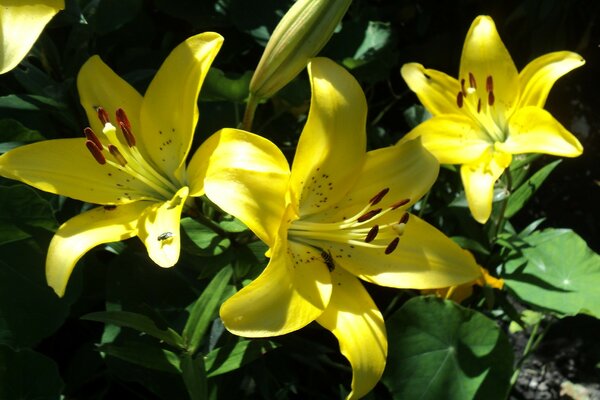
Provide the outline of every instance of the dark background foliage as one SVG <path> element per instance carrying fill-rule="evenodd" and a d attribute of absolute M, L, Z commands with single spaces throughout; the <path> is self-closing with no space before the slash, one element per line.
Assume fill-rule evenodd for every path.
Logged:
<path fill-rule="evenodd" d="M 0 180 L 0 366 L 9 363 L 14 374 L 0 385 L 13 385 L 18 376 L 40 377 L 22 397 L 4 389 L 6 398 L 34 398 L 36 387 L 42 392 L 39 398 L 57 398 L 61 380 L 66 398 L 94 399 L 127 397 L 131 399 L 186 398 L 185 386 L 178 375 L 140 367 L 98 352 L 99 343 L 150 342 L 150 338 L 79 318 L 89 312 L 120 309 L 143 313 L 182 329 L 185 322 L 183 310 L 198 297 L 212 276 L 224 266 L 232 265 L 242 279 L 257 275 L 264 262 L 262 246 L 253 246 L 198 249 L 193 232 L 183 246 L 183 257 L 176 269 L 160 270 L 147 259 L 141 244 L 134 240 L 97 249 L 86 256 L 75 271 L 64 300 L 58 300 L 45 285 L 43 270 L 45 252 L 55 226 L 87 207 L 74 200 L 55 197 Z M 398 73 L 402 63 L 416 61 L 454 76 L 457 72 L 464 37 L 473 19 L 479 14 L 491 15 L 519 70 L 536 57 L 555 50 L 574 50 L 586 58 L 586 65 L 561 78 L 551 92 L 546 108 L 579 138 L 585 149 L 582 157 L 564 160 L 524 209 L 511 220 L 518 229 L 543 216 L 545 226 L 572 228 L 596 251 L 600 250 L 599 214 L 600 194 L 600 102 L 598 81 L 600 57 L 600 2 L 589 0 L 474 1 L 354 0 L 339 30 L 321 53 L 347 66 L 362 84 L 369 102 L 369 147 L 376 148 L 393 144 L 419 119 L 418 99 L 408 90 Z M 1 151 L 34 140 L 81 136 L 87 121 L 79 104 L 75 82 L 78 70 L 89 56 L 96 54 L 142 93 L 166 55 L 188 36 L 205 31 L 216 31 L 226 38 L 202 91 L 196 145 L 219 128 L 238 126 L 243 113 L 248 81 L 274 26 L 292 2 L 277 0 L 127 0 L 67 0 L 67 7 L 49 25 L 28 58 L 14 71 L 0 77 Z M 319 399 L 340 398 L 350 380 L 350 370 L 330 333 L 312 325 L 298 333 L 274 339 L 276 349 L 233 372 L 215 377 L 212 398 Z M 272 139 L 291 156 L 304 121 L 310 95 L 305 73 L 258 109 L 254 131 Z M 468 231 L 477 236 L 481 230 L 464 209 L 450 208 L 444 192 L 459 193 L 460 183 L 453 172 L 443 169 L 431 202 L 441 210 L 427 218 L 450 232 Z M 588 343 L 584 335 L 572 337 L 574 327 L 581 332 L 600 329 L 597 321 L 590 318 L 566 318 L 550 335 Z M 390 304 L 395 295 L 390 289 L 368 287 L 381 308 L 391 314 L 410 296 L 401 297 L 400 304 Z M 234 341 L 215 321 L 210 332 L 221 345 Z M 383 399 L 391 398 L 387 388 L 380 384 L 370 396 Z M 544 155 L 531 165 L 535 170 L 555 159 Z M 214 346 L 210 338 L 202 346 Z"/>

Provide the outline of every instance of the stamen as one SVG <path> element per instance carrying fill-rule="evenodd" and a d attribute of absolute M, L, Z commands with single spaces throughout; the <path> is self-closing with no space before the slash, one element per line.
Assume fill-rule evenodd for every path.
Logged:
<path fill-rule="evenodd" d="M 367 243 L 369 243 L 373 241 L 376 237 L 379 231 L 379 227 L 378 225 L 374 225 L 367 234 L 364 240 Z"/>
<path fill-rule="evenodd" d="M 369 220 L 381 212 L 382 210 L 383 209 L 379 208 L 367 212 L 361 216 L 359 218 L 358 216 L 357 222 L 361 223 Z"/>
<path fill-rule="evenodd" d="M 464 97 L 465 96 L 467 95 L 467 92 L 465 88 L 465 79 L 463 79 L 465 78 L 461 79 L 461 91 Z"/>
<path fill-rule="evenodd" d="M 85 134 L 87 140 L 92 141 L 99 150 L 103 150 L 104 148 L 102 144 L 96 135 L 90 127 L 86 127 L 85 129 L 84 127 L 84 136 Z"/>
<path fill-rule="evenodd" d="M 131 131 L 131 125 L 125 112 L 122 108 L 118 108 L 116 111 L 116 116 L 117 122 L 118 124 L 122 123 L 126 126 L 129 131 Z"/>
<path fill-rule="evenodd" d="M 474 76 L 470 71 L 469 73 L 469 83 L 471 88 L 477 89 L 477 86 L 476 81 Z"/>
<path fill-rule="evenodd" d="M 121 121 L 120 123 L 119 121 L 119 125 L 128 145 L 130 148 L 135 146 L 136 143 L 134 135 L 132 133 L 125 123 Z"/>
<path fill-rule="evenodd" d="M 491 75 L 487 77 L 486 82 L 486 91 L 488 92 L 492 92 L 493 90 L 493 79 Z"/>
<path fill-rule="evenodd" d="M 459 90 L 456 100 L 457 104 L 459 108 L 462 108 L 463 106 L 463 93 L 460 91 Z"/>
<path fill-rule="evenodd" d="M 404 213 L 399 222 L 399 224 L 406 224 L 408 222 L 409 218 L 409 213 Z"/>
<path fill-rule="evenodd" d="M 493 91 L 490 91 L 488 95 L 488 102 L 489 106 L 493 106 L 495 101 L 495 97 L 493 93 Z"/>
<path fill-rule="evenodd" d="M 110 122 L 109 116 L 105 109 L 102 107 L 100 106 L 96 108 L 96 111 L 99 119 L 103 125 L 105 125 Z"/>
<path fill-rule="evenodd" d="M 125 166 L 127 163 L 126 159 L 125 159 L 116 146 L 109 144 L 108 149 L 111 154 L 117 161 L 121 166 Z"/>
<path fill-rule="evenodd" d="M 481 99 L 478 99 L 477 109 L 477 113 L 480 113 L 481 109 Z"/>
<path fill-rule="evenodd" d="M 370 200 L 371 207 L 379 203 L 389 191 L 389 188 L 385 188 L 382 190 Z"/>
<path fill-rule="evenodd" d="M 397 246 L 399 242 L 399 237 L 396 237 L 388 244 L 384 252 L 387 255 L 391 254 L 397 247 Z"/>
<path fill-rule="evenodd" d="M 91 140 L 86 140 L 85 144 L 88 149 L 97 162 L 101 165 L 102 165 L 106 164 L 106 160 L 100 149 L 96 146 L 95 142 Z"/>
<path fill-rule="evenodd" d="M 393 210 L 394 210 L 407 204 L 410 202 L 410 199 L 406 198 L 408 199 L 404 199 L 397 202 L 392 205 L 391 205 L 390 209 Z"/>

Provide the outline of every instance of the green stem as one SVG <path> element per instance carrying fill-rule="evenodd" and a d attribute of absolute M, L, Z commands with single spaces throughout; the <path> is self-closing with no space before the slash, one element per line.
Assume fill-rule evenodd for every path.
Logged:
<path fill-rule="evenodd" d="M 259 99 L 251 93 L 248 99 L 242 123 L 242 129 L 249 131 L 252 129 L 254 118 Z"/>

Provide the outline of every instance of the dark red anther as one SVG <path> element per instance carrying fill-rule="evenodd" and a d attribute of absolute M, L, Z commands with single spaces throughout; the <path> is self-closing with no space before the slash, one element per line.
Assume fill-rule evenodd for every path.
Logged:
<path fill-rule="evenodd" d="M 463 106 L 463 93 L 459 91 L 457 95 L 456 101 L 459 108 L 462 108 Z"/>
<path fill-rule="evenodd" d="M 382 210 L 383 209 L 379 208 L 367 212 L 358 218 L 357 221 L 360 223 L 364 222 L 369 220 L 381 212 Z"/>
<path fill-rule="evenodd" d="M 486 82 L 486 91 L 488 92 L 492 92 L 493 90 L 493 79 L 491 75 L 487 77 Z"/>
<path fill-rule="evenodd" d="M 101 151 L 92 140 L 86 140 L 85 144 L 88 149 L 96 161 L 101 165 L 102 165 L 106 164 L 106 160 L 104 156 Z"/>
<path fill-rule="evenodd" d="M 399 222 L 399 224 L 406 224 L 408 222 L 409 218 L 409 213 L 404 213 Z"/>
<path fill-rule="evenodd" d="M 379 203 L 389 191 L 389 188 L 385 188 L 382 190 L 371 199 L 370 202 L 371 206 L 373 206 Z"/>
<path fill-rule="evenodd" d="M 492 91 L 491 90 L 488 94 L 488 102 L 489 106 L 493 106 L 495 101 L 495 97 Z"/>
<path fill-rule="evenodd" d="M 103 206 L 104 209 L 108 211 L 112 211 L 116 209 L 118 207 L 115 205 L 107 205 Z"/>
<path fill-rule="evenodd" d="M 476 81 L 474 76 L 470 71 L 469 73 L 469 81 L 470 87 L 476 89 L 477 87 Z"/>
<path fill-rule="evenodd" d="M 134 146 L 135 146 L 136 142 L 134 136 L 130 130 L 124 122 L 119 122 L 119 125 L 128 145 L 130 148 Z"/>
<path fill-rule="evenodd" d="M 121 166 L 126 166 L 127 162 L 116 146 L 109 144 L 108 149 L 111 154 Z"/>
<path fill-rule="evenodd" d="M 410 202 L 410 199 L 403 199 L 395 203 L 391 206 L 391 210 L 394 210 L 407 204 Z"/>
<path fill-rule="evenodd" d="M 90 127 L 86 127 L 85 129 L 84 127 L 84 134 L 86 137 L 86 139 L 93 142 L 99 150 L 103 150 L 104 148 L 102 144 L 96 135 Z"/>
<path fill-rule="evenodd" d="M 367 234 L 364 240 L 367 243 L 369 243 L 373 241 L 376 237 L 379 231 L 379 227 L 378 225 L 374 225 Z"/>
<path fill-rule="evenodd" d="M 468 95 L 467 94 L 465 87 L 465 79 L 463 78 L 460 83 L 461 83 L 461 91 L 463 95 L 464 96 Z"/>
<path fill-rule="evenodd" d="M 399 242 L 399 237 L 395 237 L 388 245 L 385 250 L 384 253 L 387 255 L 391 254 L 397 247 Z"/>
<path fill-rule="evenodd" d="M 118 124 L 119 124 L 123 123 L 127 128 L 130 132 L 132 130 L 130 122 L 125 112 L 122 108 L 118 108 L 116 111 L 116 119 Z"/>
<path fill-rule="evenodd" d="M 478 99 L 477 112 L 478 114 L 481 110 L 481 99 Z"/>
<path fill-rule="evenodd" d="M 105 109 L 102 107 L 100 106 L 96 108 L 96 111 L 99 119 L 102 124 L 105 125 L 110 122 L 109 116 Z"/>

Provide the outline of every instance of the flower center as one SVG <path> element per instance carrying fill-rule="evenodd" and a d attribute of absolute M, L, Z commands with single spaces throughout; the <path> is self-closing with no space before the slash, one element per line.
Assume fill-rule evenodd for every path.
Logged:
<path fill-rule="evenodd" d="M 288 240 L 302 243 L 321 250 L 328 254 L 324 247 L 323 242 L 333 242 L 369 248 L 382 249 L 385 254 L 391 254 L 396 248 L 408 222 L 409 214 L 404 210 L 411 199 L 403 199 L 385 208 L 376 207 L 389 192 L 389 188 L 385 188 L 371 199 L 364 208 L 351 217 L 345 218 L 340 222 L 333 222 L 323 223 L 310 221 L 296 220 L 292 222 L 288 231 Z M 324 260 L 329 268 L 331 257 L 324 256 Z"/>
<path fill-rule="evenodd" d="M 139 181 L 143 182 L 148 189 L 148 193 L 144 193 L 145 197 L 149 197 L 158 200 L 170 199 L 177 191 L 177 187 L 157 171 L 142 155 L 136 145 L 136 140 L 129 120 L 124 110 L 116 109 L 116 123 L 120 130 L 120 136 L 117 132 L 117 128 L 111 123 L 108 113 L 103 107 L 97 107 L 96 111 L 99 119 L 103 125 L 104 144 L 89 126 L 84 129 L 86 139 L 85 145 L 99 165 L 109 165 L 121 171 Z M 116 185 L 125 191 L 127 189 L 122 183 Z M 136 190 L 132 187 L 132 191 Z"/>
<path fill-rule="evenodd" d="M 488 75 L 485 80 L 485 87 L 478 88 L 476 77 L 473 73 L 469 72 L 468 77 L 460 79 L 461 88 L 457 94 L 456 101 L 458 108 L 464 110 L 472 119 L 477 120 L 493 141 L 498 142 L 504 142 L 506 138 L 503 114 L 494 106 L 496 102 L 494 91 L 494 84 L 492 75 Z"/>

